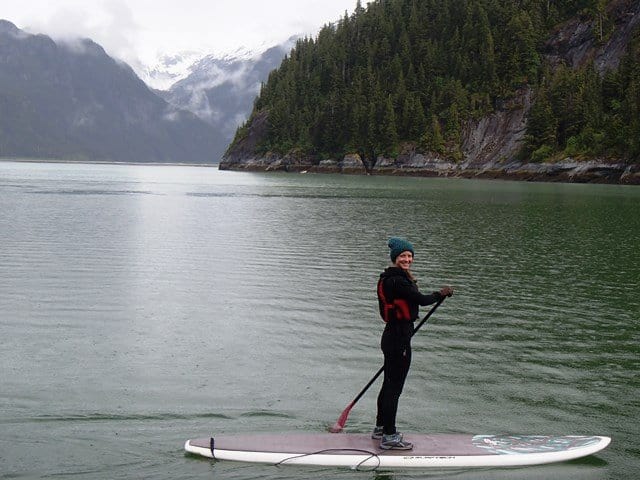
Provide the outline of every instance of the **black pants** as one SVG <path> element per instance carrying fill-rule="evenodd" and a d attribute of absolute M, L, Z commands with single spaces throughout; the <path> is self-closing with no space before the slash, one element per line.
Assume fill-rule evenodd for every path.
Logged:
<path fill-rule="evenodd" d="M 376 426 L 383 426 L 384 435 L 396 434 L 396 418 L 398 403 L 411 363 L 411 347 L 410 342 L 412 327 L 412 322 L 401 322 L 404 324 L 387 324 L 382 336 L 381 346 L 384 356 L 384 380 L 377 399 L 377 409 Z"/>

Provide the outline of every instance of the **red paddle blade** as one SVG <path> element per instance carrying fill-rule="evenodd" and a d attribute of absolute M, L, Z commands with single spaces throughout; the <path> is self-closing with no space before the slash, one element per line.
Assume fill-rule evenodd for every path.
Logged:
<path fill-rule="evenodd" d="M 350 411 L 354 405 L 352 401 L 344 410 L 339 417 L 335 424 L 329 428 L 329 432 L 334 433 L 340 433 L 344 427 L 346 423 Z"/>

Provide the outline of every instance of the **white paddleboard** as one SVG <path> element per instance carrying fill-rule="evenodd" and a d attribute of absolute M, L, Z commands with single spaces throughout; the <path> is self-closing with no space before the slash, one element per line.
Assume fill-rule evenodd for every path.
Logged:
<path fill-rule="evenodd" d="M 403 437 L 415 446 L 409 451 L 385 450 L 379 449 L 379 440 L 372 440 L 368 434 L 325 434 L 271 434 L 224 436 L 187 440 L 184 447 L 187 452 L 218 460 L 227 460 L 263 463 L 277 465 L 305 465 L 347 467 L 362 469 L 392 468 L 505 467 L 537 465 L 570 460 L 594 454 L 607 446 L 612 439 L 604 436 L 545 436 L 523 435 L 407 434 Z"/>

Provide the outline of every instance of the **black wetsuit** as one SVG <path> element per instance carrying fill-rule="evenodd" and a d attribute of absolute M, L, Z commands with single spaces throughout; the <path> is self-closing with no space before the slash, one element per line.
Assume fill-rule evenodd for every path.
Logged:
<path fill-rule="evenodd" d="M 413 334 L 414 322 L 418 317 L 419 306 L 430 305 L 443 298 L 438 291 L 425 295 L 419 292 L 416 284 L 403 269 L 396 267 L 389 267 L 381 274 L 378 293 L 381 314 L 387 322 L 381 338 L 381 346 L 384 356 L 384 378 L 382 387 L 378 395 L 376 425 L 383 426 L 384 435 L 396 434 L 396 417 L 398 402 L 411 362 L 411 338 Z"/>

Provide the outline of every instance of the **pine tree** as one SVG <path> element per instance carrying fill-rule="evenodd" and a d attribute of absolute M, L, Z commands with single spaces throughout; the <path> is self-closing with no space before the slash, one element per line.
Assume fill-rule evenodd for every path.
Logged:
<path fill-rule="evenodd" d="M 523 149 L 522 156 L 526 158 L 530 158 L 534 152 L 538 151 L 542 148 L 545 153 L 549 154 L 555 150 L 557 142 L 556 138 L 557 120 L 554 115 L 546 88 L 543 87 L 538 93 L 529 115 L 527 126 L 527 132 L 525 138 L 525 145 Z"/>
<path fill-rule="evenodd" d="M 379 132 L 380 140 L 380 148 L 383 153 L 387 155 L 391 155 L 398 144 L 398 137 L 394 107 L 391 100 L 391 95 L 388 95 L 384 104 L 381 114 L 381 123 Z"/>
<path fill-rule="evenodd" d="M 439 120 L 436 115 L 432 115 L 430 124 L 428 129 L 426 130 L 421 138 L 421 147 L 427 150 L 434 151 L 440 153 L 445 153 L 445 142 L 442 133 L 442 131 Z"/>

